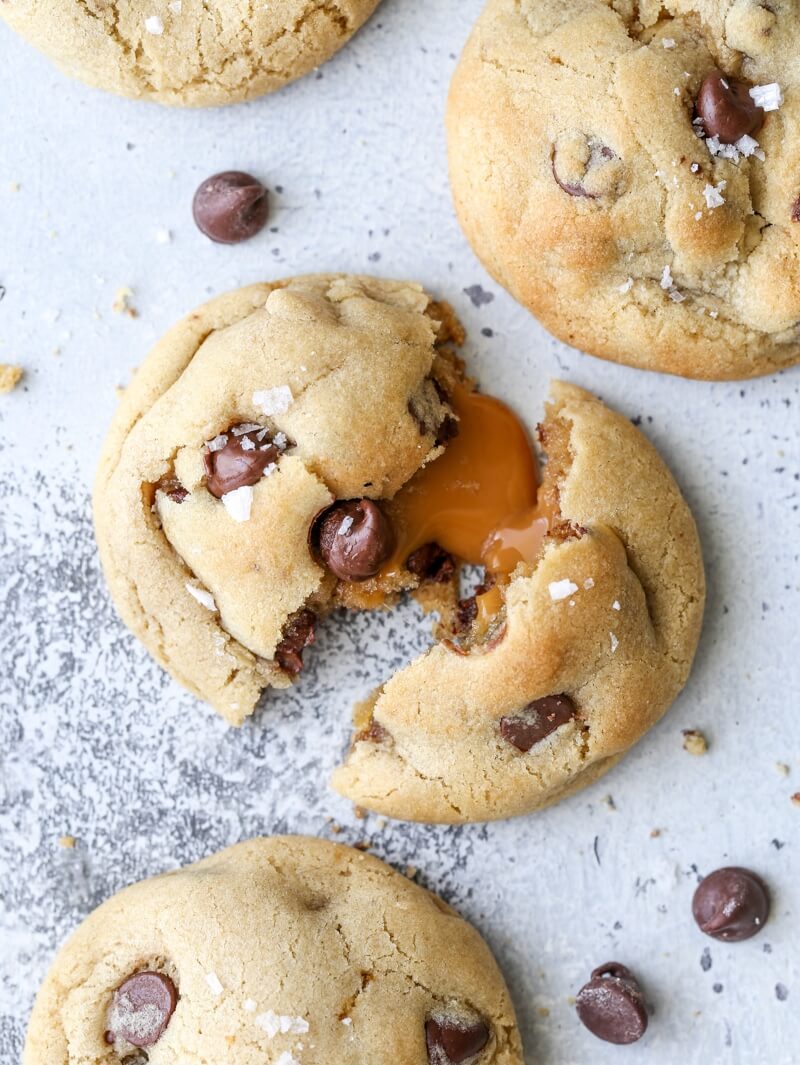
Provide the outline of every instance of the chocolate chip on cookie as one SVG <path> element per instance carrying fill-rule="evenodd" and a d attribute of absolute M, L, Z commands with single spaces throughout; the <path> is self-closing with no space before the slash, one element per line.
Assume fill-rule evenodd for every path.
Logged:
<path fill-rule="evenodd" d="M 386 561 L 391 557 L 396 542 L 391 523 L 378 505 L 368 498 L 337 502 L 318 517 L 312 528 L 311 539 L 317 553 L 328 568 L 340 580 L 354 582 L 366 580 L 377 575 Z"/>
<path fill-rule="evenodd" d="M 233 244 L 244 241 L 256 235 L 266 224 L 268 208 L 267 190 L 257 179 L 246 173 L 237 171 L 227 171 L 209 177 L 198 188 L 193 199 L 193 217 L 199 229 L 212 240 L 218 243 Z"/>
<path fill-rule="evenodd" d="M 280 451 L 267 429 L 256 425 L 242 425 L 235 427 L 213 440 L 207 445 L 203 456 L 207 477 L 207 489 L 217 498 L 244 486 L 252 486 L 258 482 L 266 469 L 277 461 Z"/>
<path fill-rule="evenodd" d="M 107 1041 L 113 1042 L 121 1038 L 136 1047 L 142 1048 L 154 1045 L 167 1027 L 177 1004 L 178 996 L 174 983 L 164 974 L 153 971 L 141 971 L 127 978 L 114 993 L 108 1019 Z"/>
<path fill-rule="evenodd" d="M 490 1029 L 482 1019 L 465 1020 L 438 1015 L 425 1021 L 425 1034 L 429 1065 L 457 1065 L 471 1060 L 486 1046 L 490 1037 Z"/>
<path fill-rule="evenodd" d="M 614 151 L 594 137 L 589 137 L 577 131 L 561 135 L 554 144 L 552 150 L 552 170 L 555 181 L 569 196 L 593 199 L 597 199 L 613 191 L 619 179 L 619 159 Z"/>
<path fill-rule="evenodd" d="M 575 715 L 575 706 L 568 696 L 562 694 L 546 696 L 531 702 L 517 715 L 501 717 L 500 722 L 500 730 L 502 737 L 522 752 L 528 752 L 535 744 L 539 743 L 558 728 L 571 720 Z"/>
<path fill-rule="evenodd" d="M 704 878 L 696 890 L 692 902 L 693 916 L 701 931 L 714 938 L 726 941 L 741 941 L 756 935 L 763 927 L 769 917 L 770 901 L 768 889 L 759 876 L 751 871 L 740 867 L 724 867 L 713 872 Z"/>
<path fill-rule="evenodd" d="M 746 135 L 753 135 L 763 124 L 764 111 L 754 101 L 745 83 L 727 76 L 717 69 L 706 76 L 701 84 L 696 103 L 697 115 L 703 120 L 703 128 L 708 136 L 718 138 L 723 144 L 734 144 Z"/>
<path fill-rule="evenodd" d="M 800 196 L 792 203 L 791 214 L 791 218 L 793 222 L 800 222 Z"/>
<path fill-rule="evenodd" d="M 455 571 L 455 563 L 453 557 L 436 543 L 428 543 L 417 549 L 409 555 L 406 561 L 406 568 L 421 580 L 437 583 L 446 583 L 451 580 Z"/>
<path fill-rule="evenodd" d="M 305 608 L 300 610 L 290 618 L 284 627 L 282 638 L 275 651 L 275 657 L 282 669 L 293 676 L 299 674 L 303 667 L 302 653 L 304 649 L 314 643 L 315 637 L 316 615 L 310 610 Z"/>
<path fill-rule="evenodd" d="M 626 967 L 616 962 L 609 962 L 593 971 L 590 980 L 578 993 L 576 1006 L 579 1019 L 593 1034 L 604 1041 L 616 1044 L 630 1044 L 643 1037 L 648 1025 L 648 1016 L 642 992 L 635 978 Z"/>
<path fill-rule="evenodd" d="M 157 488 L 164 493 L 174 502 L 178 504 L 183 503 L 189 494 L 177 478 L 173 477 L 167 477 L 158 483 Z"/>

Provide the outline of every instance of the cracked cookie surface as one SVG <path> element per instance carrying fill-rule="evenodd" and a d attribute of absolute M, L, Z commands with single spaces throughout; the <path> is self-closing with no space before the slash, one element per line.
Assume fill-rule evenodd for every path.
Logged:
<path fill-rule="evenodd" d="M 800 79 L 796 59 L 800 46 L 800 8 L 794 0 L 776 5 L 742 0 L 489 0 L 467 43 L 450 87 L 447 120 L 451 182 L 458 215 L 469 241 L 489 271 L 557 337 L 591 354 L 643 368 L 698 378 L 744 378 L 773 372 L 800 361 Z M 716 72 L 748 103 L 751 87 L 764 107 L 753 134 L 728 145 L 703 127 L 697 101 L 706 78 Z"/>
<path fill-rule="evenodd" d="M 99 88 L 127 96 L 182 106 L 216 106 L 250 99 L 272 91 L 319 66 L 351 38 L 377 6 L 379 0 L 274 0 L 270 3 L 236 0 L 210 6 L 206 0 L 161 0 L 147 5 L 140 0 L 0 0 L 0 14 L 10 25 L 55 62 L 66 73 Z"/>
<path fill-rule="evenodd" d="M 39 993 L 29 1027 L 23 1065 L 101 1065 L 148 1060 L 154 1065 L 223 1061 L 238 1065 L 450 1065 L 451 1060 L 476 1065 L 522 1065 L 523 1057 L 512 1004 L 494 959 L 478 932 L 441 900 L 375 858 L 348 847 L 305 837 L 274 837 L 244 842 L 197 863 L 128 887 L 94 910 L 61 949 Z M 469 1055 L 441 1056 L 441 1047 L 460 1045 Z"/>

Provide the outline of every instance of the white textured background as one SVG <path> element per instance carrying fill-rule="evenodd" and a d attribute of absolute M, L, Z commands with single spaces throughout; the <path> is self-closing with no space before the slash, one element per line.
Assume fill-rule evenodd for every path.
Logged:
<path fill-rule="evenodd" d="M 317 75 L 248 106 L 187 114 L 112 98 L 69 82 L 0 24 L 0 360 L 25 365 L 25 384 L 0 401 L 0 558 L 2 677 L 0 729 L 0 1061 L 18 1062 L 31 999 L 59 940 L 97 903 L 127 882 L 198 857 L 254 833 L 293 831 L 332 836 L 331 817 L 342 826 L 341 841 L 369 840 L 375 852 L 402 868 L 408 863 L 483 929 L 505 970 L 518 1008 L 530 1065 L 586 1065 L 622 1061 L 652 1065 L 788 1065 L 800 1061 L 800 811 L 789 799 L 800 787 L 799 371 L 744 384 L 702 384 L 650 375 L 596 361 L 555 343 L 485 275 L 459 232 L 448 197 L 442 118 L 447 82 L 481 0 L 387 0 L 364 31 Z M 360 821 L 324 784 L 348 739 L 349 706 L 427 642 L 427 627 L 413 610 L 326 623 L 298 688 L 273 698 L 258 718 L 236 733 L 170 682 L 123 630 L 110 605 L 98 571 L 89 517 L 89 491 L 100 443 L 122 384 L 161 332 L 205 297 L 251 281 L 317 270 L 360 271 L 418 279 L 453 303 L 469 329 L 468 357 L 482 384 L 536 423 L 549 377 L 560 374 L 587 387 L 640 423 L 673 468 L 696 514 L 705 548 L 710 593 L 703 639 L 691 682 L 671 712 L 610 777 L 553 810 L 509 823 L 450 829 Z M 760 870 L 774 890 L 774 915 L 763 935 L 727 947 L 699 935 L 688 910 L 698 875 L 730 861 Z M 599 1043 L 579 1025 L 569 1001 L 592 967 L 613 957 L 638 972 L 654 1008 L 650 1031 L 640 1045 L 622 1050 Z M 202 177 L 229 168 L 251 170 L 273 190 L 271 228 L 247 245 L 214 246 L 194 230 L 190 197 Z M 707 757 L 691 758 L 680 747 L 685 727 L 702 728 L 711 743 Z M 111 313 L 115 291 L 132 286 L 137 320 Z M 493 297 L 477 308 L 463 291 L 475 284 Z M 58 847 L 66 832 L 79 840 L 75 851 Z"/>

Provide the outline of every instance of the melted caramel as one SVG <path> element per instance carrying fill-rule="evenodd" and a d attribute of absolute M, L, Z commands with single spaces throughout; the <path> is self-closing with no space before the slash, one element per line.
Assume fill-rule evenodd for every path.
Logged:
<path fill-rule="evenodd" d="M 507 577 L 519 562 L 533 562 L 538 558 L 551 518 L 537 503 L 538 471 L 535 455 L 526 430 L 515 414 L 499 400 L 470 391 L 459 384 L 449 400 L 459 419 L 459 432 L 441 456 L 417 473 L 392 501 L 392 516 L 398 541 L 397 550 L 382 571 L 386 576 L 399 570 L 413 551 L 433 541 L 463 562 L 483 566 L 496 577 Z M 488 617 L 500 607 L 500 592 L 492 590 L 478 598 L 478 610 Z"/>

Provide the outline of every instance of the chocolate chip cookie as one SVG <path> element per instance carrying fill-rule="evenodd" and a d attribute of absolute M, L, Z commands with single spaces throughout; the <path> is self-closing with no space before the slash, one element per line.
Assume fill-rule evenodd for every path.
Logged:
<path fill-rule="evenodd" d="M 660 458 L 633 425 L 578 388 L 557 382 L 539 435 L 547 460 L 542 484 L 527 429 L 507 406 L 475 389 L 454 349 L 464 335 L 449 309 L 412 284 L 344 276 L 314 276 L 244 289 L 218 298 L 185 319 L 156 347 L 127 390 L 105 446 L 95 488 L 94 511 L 100 552 L 111 592 L 125 621 L 169 672 L 236 725 L 253 711 L 263 689 L 287 687 L 301 671 L 319 623 L 331 610 L 388 607 L 407 591 L 438 616 L 432 650 L 396 675 L 356 711 L 353 748 L 333 785 L 360 804 L 398 817 L 434 821 L 482 820 L 530 811 L 595 778 L 650 727 L 672 701 L 686 679 L 698 638 L 704 596 L 702 564 L 692 517 Z M 461 587 L 464 564 L 482 568 L 477 588 Z"/>
<path fill-rule="evenodd" d="M 465 233 L 488 270 L 557 337 L 594 355 L 643 368 L 698 378 L 744 378 L 773 372 L 800 361 L 800 140 L 794 132 L 800 118 L 800 79 L 795 58 L 800 48 L 800 15 L 795 4 L 766 4 L 755 0 L 632 2 L 628 0 L 489 0 L 469 39 L 451 84 L 447 118 L 451 182 L 457 211 Z"/>
<path fill-rule="evenodd" d="M 219 4 L 209 6 L 206 0 L 58 0 L 0 0 L 0 17 L 56 63 L 66 73 L 96 87 L 127 96 L 180 106 L 216 106 L 250 99 L 272 91 L 317 67 L 347 42 L 374 10 L 380 0 L 283 0 L 279 3 Z"/>
<path fill-rule="evenodd" d="M 103 904 L 83 922 L 59 953 L 41 989 L 31 1017 L 23 1065 L 76 1065 L 86 1063 L 189 1063 L 226 1062 L 230 1065 L 458 1065 L 522 1065 L 523 1059 L 512 1003 L 493 957 L 479 934 L 445 903 L 378 860 L 353 849 L 308 837 L 280 837 L 243 842 L 201 862 L 130 886 Z"/>

